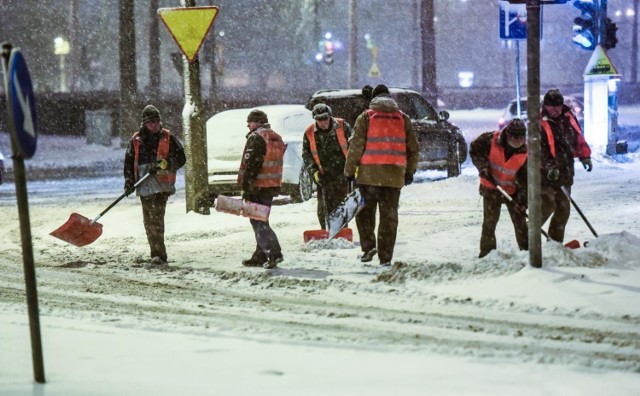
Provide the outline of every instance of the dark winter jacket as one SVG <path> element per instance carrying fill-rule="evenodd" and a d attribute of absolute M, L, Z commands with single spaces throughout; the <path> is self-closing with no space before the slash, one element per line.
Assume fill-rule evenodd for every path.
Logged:
<path fill-rule="evenodd" d="M 497 132 L 485 132 L 471 142 L 469 154 L 472 162 L 479 171 L 483 169 L 489 169 L 489 158 L 493 136 Z M 527 202 L 527 162 L 518 170 L 516 177 L 516 193 L 513 197 L 516 202 L 526 206 Z M 498 142 L 504 149 L 506 159 L 517 153 L 526 153 L 527 149 L 526 145 L 516 148 L 511 147 L 506 141 L 506 134 L 502 133 Z M 479 191 L 482 196 L 489 196 L 493 197 L 500 196 L 501 193 L 494 189 L 489 189 L 481 184 Z"/>
<path fill-rule="evenodd" d="M 574 166 L 574 153 L 579 153 L 579 144 L 586 145 L 582 136 L 577 134 L 565 113 L 572 111 L 568 106 L 563 105 L 562 115 L 554 119 L 549 116 L 543 109 L 541 113 L 541 118 L 545 119 L 549 124 L 553 133 L 555 149 L 555 159 L 551 153 L 549 141 L 543 129 L 541 127 L 541 145 L 542 185 L 569 186 L 573 185 L 573 178 L 575 173 Z M 547 177 L 548 170 L 553 168 L 558 169 L 560 173 L 558 181 L 554 182 L 549 181 Z M 589 154 L 583 153 L 578 156 L 587 158 Z M 588 151 L 588 147 L 581 151 Z"/>
<path fill-rule="evenodd" d="M 146 165 L 157 162 L 157 151 L 161 133 L 150 133 L 143 125 L 139 132 L 138 137 L 140 145 L 139 149 L 138 166 Z M 186 157 L 182 143 L 173 135 L 171 135 L 167 169 L 175 172 L 186 164 Z M 133 138 L 129 143 L 125 153 L 124 168 L 125 190 L 134 185 L 136 181 L 135 172 L 135 158 Z"/>
<path fill-rule="evenodd" d="M 267 145 L 264 139 L 254 131 L 249 132 L 246 136 L 247 141 L 245 145 L 244 155 L 245 167 L 241 186 L 243 193 L 243 198 L 248 199 L 254 196 L 277 196 L 280 192 L 280 187 L 257 188 L 253 186 L 263 166 L 264 158 L 267 152 Z M 258 128 L 270 128 L 270 124 L 263 124 Z"/>
<path fill-rule="evenodd" d="M 407 162 L 406 167 L 395 165 L 360 165 L 360 160 L 364 152 L 367 141 L 367 134 L 369 127 L 369 114 L 365 111 L 356 120 L 353 135 L 349 142 L 349 149 L 345 166 L 344 173 L 347 177 L 355 175 L 356 167 L 359 167 L 357 179 L 357 184 L 386 187 L 403 188 L 405 180 L 405 173 L 413 175 L 417 169 L 418 163 L 419 147 L 413 129 L 410 118 L 403 113 L 406 137 L 406 150 Z M 399 110 L 397 103 L 389 96 L 378 96 L 371 100 L 369 108 L 375 110 L 383 112 L 394 112 Z"/>
<path fill-rule="evenodd" d="M 332 117 L 330 126 L 328 130 L 323 130 L 318 127 L 317 123 L 314 123 L 314 134 L 319 158 L 324 171 L 322 175 L 323 180 L 327 183 L 331 183 L 344 180 L 343 173 L 346 159 L 336 135 L 336 130 L 338 127 L 338 122 Z M 303 140 L 302 158 L 306 169 L 312 177 L 318 169 L 311 152 L 310 143 L 305 133 Z M 350 125 L 345 120 L 343 127 L 346 140 L 349 140 L 352 135 L 352 130 Z"/>

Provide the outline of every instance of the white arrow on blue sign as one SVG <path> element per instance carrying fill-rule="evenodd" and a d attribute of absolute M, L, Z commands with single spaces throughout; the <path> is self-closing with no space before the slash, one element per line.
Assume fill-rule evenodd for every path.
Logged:
<path fill-rule="evenodd" d="M 511 40 L 525 40 L 527 37 L 527 22 L 526 24 L 527 13 L 525 4 L 514 4 L 507 1 L 499 1 L 499 33 L 500 39 Z M 540 39 L 542 39 L 542 12 L 543 8 L 541 8 L 540 27 Z M 558 3 L 547 3 L 550 4 L 562 4 L 562 0 L 554 0 Z"/>
<path fill-rule="evenodd" d="M 8 104 L 11 129 L 21 151 L 20 154 L 26 159 L 31 158 L 34 154 L 36 150 L 37 140 L 37 123 L 34 92 L 30 76 L 26 62 L 20 51 L 13 49 L 9 61 L 9 75 L 7 99 Z"/>
<path fill-rule="evenodd" d="M 499 31 L 501 39 L 521 40 L 527 38 L 527 29 L 526 18 L 527 14 L 526 9 L 526 5 L 522 4 L 511 4 L 507 1 L 501 1 L 499 9 Z"/>

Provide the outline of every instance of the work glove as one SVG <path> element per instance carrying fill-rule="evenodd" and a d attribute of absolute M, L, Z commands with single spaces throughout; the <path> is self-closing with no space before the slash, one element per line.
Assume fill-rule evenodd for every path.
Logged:
<path fill-rule="evenodd" d="M 313 178 L 316 184 L 321 186 L 323 183 L 323 175 L 319 172 L 321 171 L 315 171 L 313 175 Z"/>
<path fill-rule="evenodd" d="M 404 185 L 407 186 L 413 183 L 414 175 L 411 173 L 406 172 L 404 176 Z"/>
<path fill-rule="evenodd" d="M 514 202 L 514 208 L 516 211 L 517 212 L 522 215 L 526 214 L 527 208 L 527 206 L 523 204 L 517 203 Z"/>
<path fill-rule="evenodd" d="M 131 193 L 128 194 L 127 192 L 129 192 L 134 185 L 134 184 L 133 180 L 129 179 L 125 179 L 124 190 L 125 195 L 127 196 Z"/>
<path fill-rule="evenodd" d="M 157 161 L 157 167 L 162 170 L 166 170 L 168 167 L 168 161 L 165 159 L 161 159 Z"/>
<path fill-rule="evenodd" d="M 550 181 L 558 181 L 560 176 L 560 172 L 558 169 L 554 168 L 549 168 L 547 174 L 547 179 Z"/>
<path fill-rule="evenodd" d="M 591 172 L 593 167 L 591 160 L 588 156 L 587 158 L 581 158 L 580 160 L 585 170 L 586 168 L 587 172 Z"/>

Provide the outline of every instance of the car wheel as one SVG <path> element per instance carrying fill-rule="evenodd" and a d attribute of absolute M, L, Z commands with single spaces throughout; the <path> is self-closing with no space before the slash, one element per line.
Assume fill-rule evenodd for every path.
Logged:
<path fill-rule="evenodd" d="M 299 176 L 299 183 L 291 195 L 292 202 L 296 203 L 303 202 L 308 200 L 312 197 L 313 191 L 313 183 L 309 174 L 304 168 L 301 168 Z"/>
<path fill-rule="evenodd" d="M 449 155 L 447 167 L 447 178 L 456 177 L 461 174 L 461 162 L 462 164 L 461 157 L 460 142 L 456 139 L 452 144 L 449 150 Z"/>

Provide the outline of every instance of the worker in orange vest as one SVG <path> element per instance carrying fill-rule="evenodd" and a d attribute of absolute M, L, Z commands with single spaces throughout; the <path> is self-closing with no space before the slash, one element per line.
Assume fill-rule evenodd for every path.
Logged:
<path fill-rule="evenodd" d="M 540 113 L 541 141 L 541 163 L 542 167 L 541 190 L 542 225 L 551 217 L 548 229 L 549 238 L 558 242 L 563 242 L 566 225 L 568 221 L 571 207 L 570 202 L 560 188 L 564 187 L 570 194 L 575 172 L 574 167 L 574 158 L 578 158 L 587 172 L 592 172 L 591 150 L 584 137 L 580 126 L 570 107 L 564 104 L 564 98 L 558 89 L 550 89 L 544 96 L 542 109 Z"/>
<path fill-rule="evenodd" d="M 412 183 L 418 164 L 419 146 L 409 117 L 401 111 L 385 85 L 381 84 L 373 88 L 372 99 L 368 109 L 358 116 L 354 128 L 354 133 L 349 145 L 344 174 L 348 179 L 356 181 L 364 200 L 364 206 L 355 217 L 362 251 L 361 262 L 370 262 L 377 253 L 381 266 L 390 266 L 392 261 L 399 222 L 398 210 L 401 188 Z M 376 216 L 378 209 L 380 213 L 377 238 L 375 234 Z"/>
<path fill-rule="evenodd" d="M 148 173 L 152 174 L 136 188 L 136 195 L 140 197 L 143 213 L 143 221 L 150 249 L 151 262 L 147 266 L 162 266 L 167 264 L 168 257 L 164 241 L 165 226 L 164 221 L 166 207 L 169 196 L 175 194 L 176 171 L 185 165 L 186 159 L 182 143 L 168 129 L 162 128 L 160 112 L 154 105 L 148 105 L 143 109 L 140 129 L 133 134 L 126 151 L 124 163 L 125 192 L 130 191 L 134 184 Z"/>
<path fill-rule="evenodd" d="M 326 217 L 342 202 L 349 192 L 348 182 L 345 178 L 343 173 L 348 147 L 348 141 L 352 133 L 351 127 L 345 120 L 332 116 L 332 110 L 328 105 L 321 103 L 315 105 L 312 111 L 312 115 L 315 120 L 313 124 L 309 125 L 304 134 L 302 156 L 305 168 L 309 173 L 317 186 L 317 216 L 322 229 L 326 229 Z"/>
<path fill-rule="evenodd" d="M 498 185 L 510 196 L 515 204 L 508 204 L 507 208 L 514 227 L 517 244 L 521 250 L 528 250 L 528 228 L 525 214 L 527 203 L 527 163 L 526 124 L 518 118 L 512 120 L 500 131 L 487 132 L 482 134 L 470 143 L 470 156 L 473 163 L 478 169 L 480 177 L 479 193 L 483 198 L 483 222 L 480 243 L 480 258 L 484 257 L 497 247 L 495 232 L 503 203 L 508 203 L 508 199 L 497 189 Z"/>
<path fill-rule="evenodd" d="M 273 198 L 279 194 L 282 183 L 283 160 L 286 147 L 280 135 L 271 129 L 266 113 L 258 109 L 253 109 L 247 117 L 247 125 L 249 132 L 246 136 L 247 140 L 243 152 L 237 181 L 242 189 L 242 199 L 270 207 L 272 206 Z M 242 265 L 252 267 L 274 268 L 284 259 L 277 236 L 268 222 L 251 218 L 250 220 L 256 240 L 256 247 L 251 258 L 242 261 Z"/>

